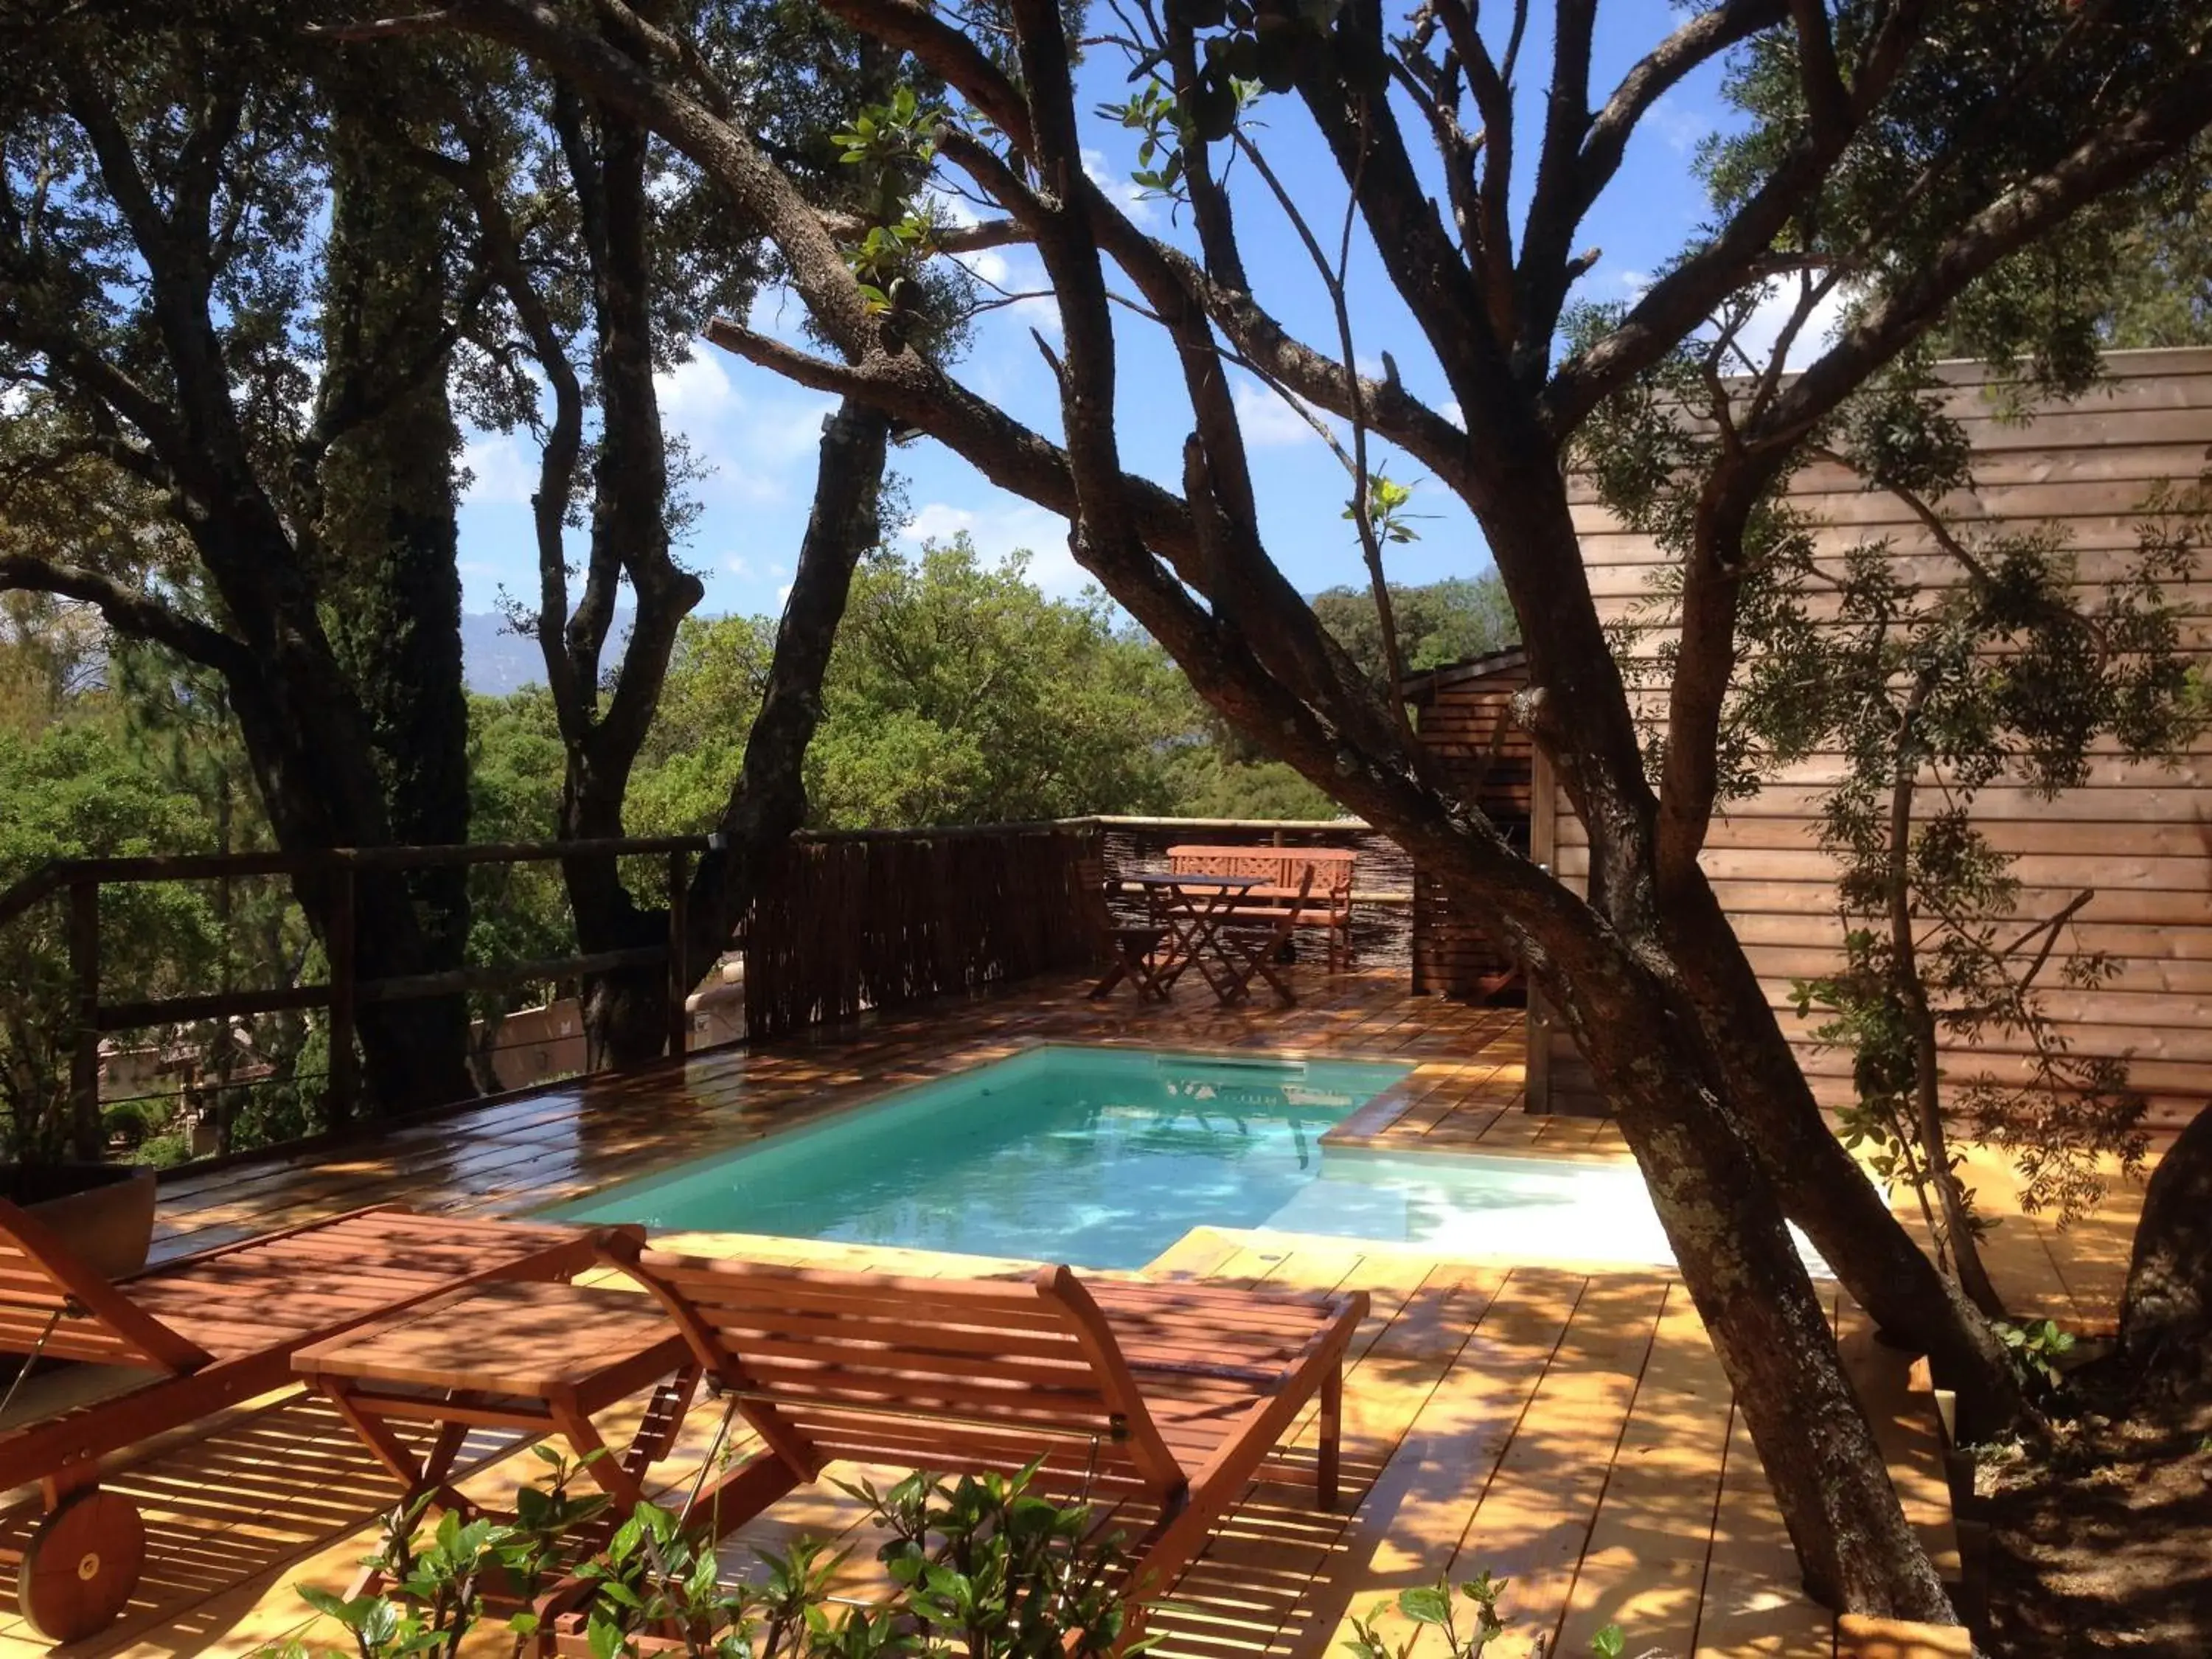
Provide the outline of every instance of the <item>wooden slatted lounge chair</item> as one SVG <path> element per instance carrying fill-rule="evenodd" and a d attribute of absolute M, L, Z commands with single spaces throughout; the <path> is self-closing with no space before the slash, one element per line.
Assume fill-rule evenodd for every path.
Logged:
<path fill-rule="evenodd" d="M 88 1267 L 42 1222 L 0 1200 L 0 1353 L 128 1368 L 141 1374 L 107 1396 L 0 1434 L 0 1491 L 37 1484 L 46 1509 L 20 1558 L 20 1607 L 35 1632 L 52 1641 L 75 1640 L 104 1627 L 126 1603 L 143 1565 L 144 1528 L 134 1504 L 98 1486 L 102 1457 L 289 1383 L 293 1353 L 310 1343 L 457 1287 L 497 1279 L 562 1279 L 592 1266 L 619 1231 L 416 1215 L 397 1206 L 366 1209 L 183 1257 L 112 1282 Z"/>
<path fill-rule="evenodd" d="M 1066 1267 L 1045 1267 L 1026 1280 L 921 1279 L 693 1257 L 617 1245 L 613 1254 L 677 1321 L 711 1384 L 720 1385 L 764 1444 L 758 1454 L 733 1463 L 692 1499 L 688 1523 L 721 1537 L 837 1462 L 872 1462 L 945 1474 L 1016 1470 L 1041 1457 L 1047 1489 L 1091 1500 L 1106 1524 L 1128 1534 L 1132 1593 L 1155 1597 L 1171 1585 L 1310 1401 L 1319 1397 L 1317 1496 L 1324 1510 L 1338 1501 L 1342 1361 L 1369 1302 L 1365 1293 L 1307 1296 L 1183 1285 L 1081 1280 Z"/>

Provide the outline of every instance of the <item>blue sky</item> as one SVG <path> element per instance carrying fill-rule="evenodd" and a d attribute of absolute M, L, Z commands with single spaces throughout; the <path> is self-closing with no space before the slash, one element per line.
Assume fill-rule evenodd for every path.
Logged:
<path fill-rule="evenodd" d="M 834 400 L 795 386 L 703 343 L 662 380 L 664 419 L 713 471 L 695 489 L 703 507 L 683 556 L 707 581 L 706 613 L 777 611 L 806 519 L 820 421 Z M 1691 166 L 1698 141 L 1724 118 L 1718 70 L 1710 69 L 1669 92 L 1647 118 L 1579 244 L 1602 252 L 1577 294 L 1598 300 L 1626 299 L 1695 232 L 1705 207 Z M 1238 377 L 1269 550 L 1301 590 L 1364 580 L 1352 526 L 1342 519 L 1349 479 L 1317 437 L 1258 382 Z M 988 557 L 1030 549 L 1032 574 L 1049 592 L 1073 593 L 1085 580 L 1067 553 L 1062 520 L 997 489 L 939 445 L 920 440 L 894 452 L 914 515 L 902 544 L 966 530 Z M 529 436 L 472 434 L 465 459 L 474 477 L 462 507 L 462 568 L 468 610 L 490 611 L 501 587 L 523 594 L 535 589 L 528 500 L 537 459 Z M 1190 417 L 1171 356 L 1151 324 L 1121 313 L 1120 428 L 1126 465 L 1172 484 Z M 985 313 L 957 371 L 970 386 L 1042 431 L 1058 434 L 1056 394 L 1029 331 L 1057 333 L 1050 302 L 1039 299 Z M 1282 216 L 1248 169 L 1237 180 L 1240 228 L 1261 299 L 1308 342 L 1334 350 L 1325 289 Z M 1091 170 L 1156 233 L 1188 242 L 1166 201 L 1141 202 L 1128 182 L 1136 137 L 1091 111 L 1127 96 L 1121 52 L 1108 46 L 1089 54 L 1080 87 Z M 1440 398 L 1441 377 L 1382 275 L 1363 228 L 1355 228 L 1352 273 L 1356 350 L 1370 368 L 1388 349 L 1413 390 Z M 1294 100 L 1270 97 L 1260 106 L 1261 144 L 1304 210 L 1332 246 L 1345 202 L 1343 185 Z M 1393 476 L 1416 481 L 1413 510 L 1425 514 L 1416 544 L 1389 550 L 1391 578 L 1416 582 L 1480 572 L 1490 564 L 1480 533 L 1463 510 L 1401 460 Z M 1684 15 L 1662 0 L 1613 0 L 1601 13 L 1593 97 L 1599 102 L 1621 73 Z M 1531 155 L 1550 58 L 1537 8 L 1521 62 L 1522 157 Z M 973 257 L 978 274 L 1015 293 L 1044 286 L 1035 255 L 1018 248 Z M 755 307 L 756 325 L 796 336 L 799 301 L 771 293 Z M 1408 142 L 1423 137 L 1407 111 Z"/>

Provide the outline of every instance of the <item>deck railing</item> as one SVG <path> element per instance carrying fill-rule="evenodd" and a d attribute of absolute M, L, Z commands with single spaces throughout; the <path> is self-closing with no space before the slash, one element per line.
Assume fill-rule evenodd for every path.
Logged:
<path fill-rule="evenodd" d="M 361 1086 L 354 1035 L 359 1009 L 380 1003 L 579 981 L 590 975 L 669 964 L 669 1053 L 685 1051 L 689 984 L 676 983 L 692 860 L 715 843 L 707 836 L 568 842 L 82 859 L 45 865 L 0 894 L 0 929 L 45 902 L 64 905 L 73 1043 L 70 1058 L 70 1113 L 80 1126 L 100 1121 L 102 1040 L 125 1032 L 290 1012 L 319 1013 L 326 1022 L 330 1057 L 323 1111 L 334 1127 L 353 1118 Z M 738 937 L 745 955 L 745 1037 L 757 1041 L 939 994 L 968 992 L 1085 965 L 1089 940 L 1074 884 L 1079 860 L 1100 857 L 1110 874 L 1164 866 L 1167 846 L 1194 839 L 1240 844 L 1348 847 L 1362 854 L 1355 885 L 1355 945 L 1366 966 L 1405 963 L 1412 882 L 1404 854 L 1362 823 L 1091 817 L 1035 823 L 919 830 L 802 833 L 765 877 Z M 668 913 L 667 939 L 641 945 L 368 980 L 354 970 L 355 880 L 362 872 L 553 862 L 577 855 L 659 860 Z M 324 982 L 258 985 L 167 996 L 113 996 L 103 981 L 102 890 L 123 884 L 222 882 L 251 877 L 319 878 L 330 883 L 324 953 L 331 966 Z"/>
<path fill-rule="evenodd" d="M 334 1126 L 351 1118 L 360 1085 L 353 1033 L 359 1008 L 369 1004 L 459 994 L 663 963 L 671 964 L 670 1052 L 684 1052 L 685 986 L 676 983 L 691 856 L 714 844 L 708 836 L 613 838 L 544 843 L 340 848 L 307 853 L 162 855 L 58 860 L 42 866 L 0 895 L 0 928 L 46 901 L 59 897 L 67 906 L 66 935 L 75 1035 L 70 1068 L 71 1107 L 79 1123 L 98 1121 L 101 1037 L 155 1027 L 291 1011 L 321 1010 L 328 1019 L 330 1059 L 324 1109 Z M 354 945 L 356 877 L 362 871 L 404 872 L 608 855 L 663 859 L 668 907 L 668 939 L 654 945 L 368 980 L 356 977 Z M 258 876 L 320 878 L 331 884 L 325 948 L 331 975 L 325 982 L 236 988 L 192 995 L 110 1001 L 103 998 L 100 953 L 101 893 L 109 885 L 226 880 Z"/>

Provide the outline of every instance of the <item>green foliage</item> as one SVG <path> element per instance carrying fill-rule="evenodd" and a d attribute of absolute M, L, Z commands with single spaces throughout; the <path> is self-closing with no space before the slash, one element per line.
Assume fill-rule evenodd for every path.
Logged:
<path fill-rule="evenodd" d="M 964 538 L 927 547 L 915 562 L 887 552 L 871 556 L 859 570 L 823 691 L 823 717 L 805 763 L 811 823 L 827 828 L 896 827 L 1164 810 L 1170 805 L 1170 746 L 1189 737 L 1202 720 L 1182 678 L 1151 643 L 1118 629 L 1103 599 L 1048 599 L 1028 579 L 1024 559 L 989 566 Z M 650 830 L 703 828 L 721 811 L 769 669 L 774 634 L 765 618 L 687 623 L 633 794 L 632 824 Z"/>
<path fill-rule="evenodd" d="M 1501 580 L 1493 570 L 1474 578 L 1449 578 L 1425 586 L 1394 585 L 1389 588 L 1392 612 L 1406 668 L 1416 672 L 1499 650 L 1517 641 L 1517 627 Z M 1379 618 L 1370 588 L 1340 586 L 1322 591 L 1311 602 L 1318 620 L 1378 684 L 1387 678 Z"/>
<path fill-rule="evenodd" d="M 660 1506 L 645 1504 L 607 1533 L 605 1496 L 571 1494 L 581 1467 L 541 1446 L 534 1454 L 550 1467 L 546 1486 L 521 1487 L 511 1520 L 442 1515 L 425 1537 L 422 1502 L 392 1516 L 376 1565 L 392 1589 L 349 1600 L 301 1584 L 302 1599 L 349 1633 L 358 1659 L 421 1659 L 455 1652 L 487 1617 L 490 1591 L 520 1608 L 505 1622 L 517 1655 L 540 1635 L 533 1601 L 555 1583 L 574 1542 L 604 1539 L 575 1571 L 583 1627 L 594 1659 L 639 1655 L 647 1642 L 672 1645 L 692 1659 L 1103 1659 L 1127 1632 L 1129 1607 L 1120 1594 L 1130 1563 L 1115 1534 L 1102 1533 L 1087 1505 L 1060 1506 L 1032 1491 L 1037 1468 L 950 1481 L 917 1473 L 882 1493 L 865 1483 L 847 1488 L 864 1502 L 887 1539 L 878 1553 L 894 1589 L 887 1606 L 832 1610 L 830 1585 L 845 1556 L 802 1535 L 783 1551 L 760 1553 L 761 1572 L 726 1586 L 713 1545 Z M 309 1659 L 313 1650 L 296 1638 L 264 1659 Z M 1135 1656 L 1150 1644 L 1139 1638 L 1120 1650 Z"/>
<path fill-rule="evenodd" d="M 2203 9 L 2188 0 L 2154 0 L 2106 16 L 2054 3 L 1961 8 L 1918 36 L 1897 78 L 1815 196 L 1788 223 L 1779 252 L 1804 254 L 1849 277 L 1854 304 L 1868 306 L 1919 277 L 1931 256 L 1988 202 L 2051 167 L 2199 46 Z M 2156 228 L 2185 218 L 2203 188 L 2205 150 L 2133 188 L 2106 195 L 2004 258 L 1950 307 L 1941 349 L 2019 370 L 2039 388 L 2080 392 L 2099 375 L 2098 350 L 2112 343 L 2140 295 L 2159 288 L 2154 248 L 2173 246 L 2182 292 L 2197 275 L 2185 249 L 2202 243 L 2164 239 Z M 1762 33 L 1733 59 L 1727 94 L 1749 119 L 1729 136 L 1710 143 L 1702 159 L 1717 210 L 1732 213 L 1768 179 L 1809 124 L 1796 31 Z M 1872 0 L 1846 0 L 1833 9 L 1838 51 L 1856 52 L 1883 13 Z M 1962 143 L 1971 161 L 1930 167 L 1929 160 Z"/>
<path fill-rule="evenodd" d="M 1117 630 L 1105 599 L 1094 592 L 1073 601 L 1045 599 L 1028 580 L 1021 556 L 993 568 L 962 538 L 926 548 L 917 564 L 884 555 L 868 561 L 856 579 L 824 690 L 825 718 L 807 769 L 816 821 L 835 827 L 1034 819 L 1095 811 L 1157 811 L 1167 805 L 1161 779 L 1161 749 L 1187 731 L 1190 708 L 1174 670 L 1155 649 Z"/>
<path fill-rule="evenodd" d="M 1324 36 L 1341 8 L 1341 0 L 1296 0 L 1288 6 L 1257 8 L 1249 0 L 1170 0 L 1155 23 L 1146 50 L 1136 52 L 1129 78 L 1139 89 L 1128 101 L 1100 106 L 1097 113 L 1146 135 L 1139 149 L 1138 184 L 1163 195 L 1179 196 L 1188 149 L 1229 139 L 1243 112 L 1263 94 L 1287 93 L 1293 85 L 1297 50 Z M 1184 91 L 1178 96 L 1168 76 L 1177 69 L 1186 70 Z"/>
<path fill-rule="evenodd" d="M 1460 1622 L 1461 1611 L 1448 1578 L 1439 1577 L 1437 1583 L 1407 1588 L 1396 1597 L 1397 1613 L 1416 1628 L 1394 1647 L 1381 1632 L 1373 1614 L 1352 1620 L 1353 1634 L 1340 1645 L 1355 1659 L 1407 1659 L 1419 1645 L 1423 1630 L 1437 1630 L 1444 1643 L 1449 1659 L 1477 1659 L 1504 1630 L 1505 1622 L 1497 1606 L 1509 1580 L 1494 1577 L 1486 1571 L 1458 1586 L 1459 1596 L 1471 1605 L 1472 1625 L 1463 1630 Z"/>
<path fill-rule="evenodd" d="M 1409 512 L 1413 486 L 1391 479 L 1385 471 L 1377 469 L 1367 480 L 1366 515 L 1378 543 L 1407 544 L 1419 540 L 1419 532 L 1413 527 L 1414 520 L 1425 516 Z M 1346 521 L 1356 521 L 1360 509 L 1356 501 L 1347 505 L 1340 516 Z"/>
<path fill-rule="evenodd" d="M 2065 1380 L 2060 1364 L 2076 1345 L 2074 1336 L 2047 1318 L 2020 1325 L 1994 1321 L 1992 1328 L 2002 1344 L 2008 1358 L 2024 1383 L 2047 1395 L 2062 1389 Z"/>
<path fill-rule="evenodd" d="M 1846 924 L 1844 970 L 1797 987 L 1800 1012 L 1828 1016 L 1814 1035 L 1852 1052 L 1858 1099 L 1845 1121 L 1847 1136 L 1875 1147 L 1881 1171 L 1920 1183 L 1956 1161 L 1929 1141 L 1915 1103 L 1923 1083 L 1923 1014 L 1960 1048 L 2002 1047 L 2026 1052 L 2025 1074 L 2008 1079 L 1987 1070 L 1948 1085 L 1978 1138 L 2010 1151 L 2024 1177 L 2023 1207 L 2055 1209 L 2063 1224 L 2092 1207 L 2103 1191 L 2097 1160 L 2110 1153 L 2131 1168 L 2144 1156 L 2141 1101 L 2120 1059 L 2079 1054 L 2043 1005 L 2046 974 L 2069 991 L 2094 988 L 2113 971 L 2102 952 L 2065 947 L 2089 894 L 2043 918 L 2022 915 L 2021 883 L 1975 819 L 1981 792 L 2004 783 L 2045 799 L 2087 781 L 2092 750 L 2102 742 L 2124 758 L 2159 761 L 2179 750 L 2198 720 L 2168 587 L 2190 580 L 2203 532 L 2201 499 L 2164 495 L 2149 502 L 2132 561 L 2091 600 L 2079 599 L 2077 562 L 2054 532 L 2039 529 L 1948 539 L 1954 581 L 1925 589 L 1905 580 L 1886 544 L 1856 550 L 1837 589 L 1841 620 L 1794 645 L 1806 673 L 1794 714 L 1800 745 L 1820 740 L 1844 750 L 1847 772 L 1824 802 L 1821 842 L 1843 862 L 1838 897 Z M 1903 933 L 1894 921 L 1899 903 L 1913 920 Z"/>
<path fill-rule="evenodd" d="M 198 802 L 145 767 L 111 721 L 82 717 L 50 726 L 32 741 L 0 731 L 0 890 L 8 888 L 50 860 L 205 850 L 206 823 Z M 68 1085 L 75 1025 L 70 1000 L 65 906 L 52 901 L 36 905 L 0 933 L 9 971 L 0 978 L 0 1153 L 10 1161 L 40 1161 L 61 1156 L 70 1131 Z M 216 952 L 216 931 L 204 894 L 171 885 L 136 884 L 107 888 L 102 894 L 100 937 L 104 994 L 115 999 L 181 994 L 204 986 Z"/>
<path fill-rule="evenodd" d="M 505 697 L 471 696 L 469 701 L 470 836 L 479 842 L 538 842 L 556 838 L 566 757 L 551 696 L 535 685 Z M 471 871 L 468 958 L 474 964 L 552 959 L 578 948 L 559 866 L 547 862 L 480 865 Z M 472 994 L 470 1004 L 483 1043 L 495 1040 L 499 1021 L 507 1012 L 545 1000 L 556 988 L 547 985 L 518 985 Z"/>

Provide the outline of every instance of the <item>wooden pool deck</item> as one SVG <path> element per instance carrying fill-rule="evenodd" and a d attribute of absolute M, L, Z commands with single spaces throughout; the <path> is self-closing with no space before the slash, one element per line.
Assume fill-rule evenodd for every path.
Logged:
<path fill-rule="evenodd" d="M 1680 1282 L 1666 1269 L 1450 1260 L 1417 1247 L 1196 1228 L 1145 1272 L 1218 1283 L 1366 1289 L 1373 1302 L 1346 1380 L 1345 1501 L 1330 1515 L 1311 1507 L 1310 1425 L 1289 1443 L 1186 1576 L 1158 1623 L 1176 1659 L 1319 1659 L 1335 1653 L 1348 1620 L 1442 1572 L 1509 1576 L 1512 1623 L 1495 1659 L 1583 1652 L 1589 1631 L 1619 1621 L 1635 1655 L 1655 1650 L 1685 1659 L 1834 1659 L 1835 1622 L 1799 1592 L 1785 1536 L 1710 1344 Z M 204 1171 L 164 1185 L 159 1249 L 166 1255 L 381 1200 L 465 1213 L 517 1212 L 765 1133 L 892 1088 L 1055 1039 L 1403 1059 L 1415 1066 L 1406 1083 L 1334 1133 L 1392 1150 L 1620 1158 L 1618 1133 L 1598 1121 L 1534 1118 L 1521 1109 L 1522 1016 L 1411 997 L 1383 976 L 1310 977 L 1297 1008 L 1222 1012 L 1186 997 L 1163 1009 L 1089 1002 L 1078 981 L 1026 985 L 1002 997 L 890 1015 L 757 1052 L 707 1053 L 678 1066 L 540 1091 L 380 1133 L 372 1142 Z M 116 1628 L 71 1651 L 163 1658 L 244 1654 L 296 1632 L 335 1650 L 341 1632 L 311 1630 L 295 1584 L 344 1585 L 393 1491 L 326 1407 L 294 1393 L 270 1398 L 154 1449 L 112 1480 L 146 1510 L 152 1556 L 141 1601 Z M 1929 1404 L 1846 1300 L 1838 1302 L 1838 1333 L 1897 1468 L 1908 1510 L 1944 1560 L 1957 1559 Z M 2014 1294 L 2077 1310 L 2108 1304 L 2130 1221 L 2118 1206 L 2108 1226 L 2064 1237 L 2020 1222 L 1997 1264 Z M 685 1237 L 686 1249 L 933 1274 L 1009 1270 L 1018 1263 L 720 1234 Z M 804 1532 L 864 1542 L 854 1505 L 826 1481 L 799 1492 L 732 1542 L 727 1565 L 743 1571 L 751 1546 Z M 516 1448 L 482 1438 L 472 1489 L 497 1496 L 541 1468 Z M 0 1659 L 40 1651 L 0 1593 Z M 662 1474 L 680 1486 L 703 1452 L 713 1413 Z M 0 1518 L 0 1540 L 28 1524 L 21 1511 Z"/>

